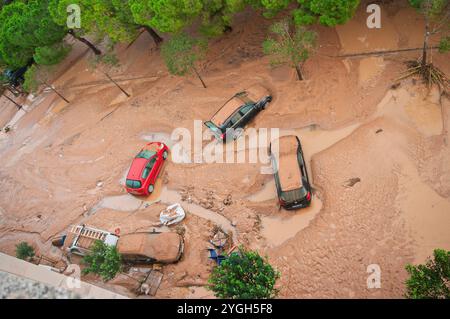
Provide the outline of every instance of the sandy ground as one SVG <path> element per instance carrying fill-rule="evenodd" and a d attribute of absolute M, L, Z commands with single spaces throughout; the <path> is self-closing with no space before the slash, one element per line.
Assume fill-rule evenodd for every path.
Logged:
<path fill-rule="evenodd" d="M 404 61 L 418 57 L 418 52 L 362 58 L 336 58 L 339 54 L 420 46 L 423 21 L 414 11 L 397 4 L 383 13 L 383 29 L 369 31 L 365 26 L 365 11 L 361 10 L 349 24 L 335 29 L 316 27 L 320 41 L 317 52 L 305 65 L 306 81 L 296 81 L 294 71 L 286 67 L 272 68 L 260 50 L 270 22 L 246 12 L 238 16 L 232 33 L 211 42 L 207 58 L 201 69 L 208 88 L 204 90 L 196 77 L 177 77 L 169 75 L 150 38 L 144 33 L 132 46 L 119 48 L 120 67 L 108 72 L 133 96 L 128 98 L 90 65 L 90 53 L 70 64 L 53 83 L 70 101 L 69 105 L 50 92 L 44 92 L 42 101 L 21 118 L 11 133 L 0 135 L 0 251 L 13 255 L 16 243 L 24 240 L 33 244 L 40 253 L 58 259 L 61 253 L 50 245 L 50 238 L 66 231 L 71 224 L 83 223 L 111 231 L 120 226 L 121 233 L 152 229 L 162 209 L 172 202 L 180 201 L 188 213 L 183 223 L 187 248 L 181 262 L 163 268 L 164 278 L 156 297 L 204 298 L 212 295 L 204 287 L 213 264 L 207 258 L 208 241 L 215 226 L 225 228 L 235 241 L 264 254 L 283 274 L 278 283 L 281 298 L 338 297 L 401 297 L 404 291 L 405 264 L 424 261 L 436 247 L 450 249 L 450 154 L 448 126 L 449 101 L 411 79 L 403 81 L 397 89 L 390 88 L 398 74 L 405 69 Z M 255 128 L 280 128 L 282 134 L 296 133 L 301 139 L 314 189 L 313 204 L 310 208 L 293 212 L 279 211 L 272 175 L 260 174 L 261 164 L 229 164 L 213 163 L 178 164 L 168 161 L 152 197 L 136 199 L 124 191 L 123 178 L 133 157 L 142 144 L 150 140 L 161 140 L 170 143 L 171 130 L 181 127 L 193 131 L 193 120 L 208 120 L 231 95 L 255 83 L 261 83 L 273 92 L 274 100 L 249 126 Z M 382 285 L 380 289 L 367 289 L 367 265 L 380 265 Z M 105 284 L 90 275 L 84 279 L 108 288 L 132 295 L 125 283 Z M 450 75 L 449 56 L 433 53 L 433 62 Z M 358 183 L 348 187 L 347 180 L 359 177 Z M 231 194 L 231 205 L 223 204 Z"/>

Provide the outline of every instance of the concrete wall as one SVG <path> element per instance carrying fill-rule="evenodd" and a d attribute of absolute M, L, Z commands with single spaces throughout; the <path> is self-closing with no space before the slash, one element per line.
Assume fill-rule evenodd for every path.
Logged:
<path fill-rule="evenodd" d="M 0 280 L 0 295 L 5 295 L 10 298 L 83 298 L 106 299 L 122 299 L 127 297 L 96 286 L 85 282 L 80 281 L 79 287 L 70 287 L 73 282 L 73 278 L 64 275 L 51 270 L 49 267 L 35 265 L 8 255 L 0 253 L 0 276 L 3 280 Z M 9 275 L 14 275 L 20 278 L 20 282 L 15 281 L 13 276 Z M 43 289 L 42 285 L 49 287 L 51 293 L 48 294 L 48 289 Z M 48 295 L 42 295 L 42 291 L 46 292 Z M 16 290 L 12 295 L 8 292 Z M 21 288 L 25 291 L 16 291 Z M 28 279 L 35 282 L 28 282 Z"/>

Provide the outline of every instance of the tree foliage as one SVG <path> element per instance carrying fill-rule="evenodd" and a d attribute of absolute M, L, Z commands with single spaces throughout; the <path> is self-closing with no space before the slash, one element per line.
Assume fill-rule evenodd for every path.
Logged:
<path fill-rule="evenodd" d="M 416 9 L 424 16 L 425 20 L 424 48 L 422 60 L 425 65 L 427 56 L 426 52 L 428 49 L 428 40 L 429 36 L 439 33 L 445 33 L 446 31 L 450 31 L 450 0 L 409 0 L 410 5 Z M 443 53 L 449 51 L 449 36 L 445 36 L 440 39 L 439 51 Z"/>
<path fill-rule="evenodd" d="M 35 49 L 34 57 L 34 61 L 38 64 L 43 65 L 52 65 L 57 64 L 63 60 L 71 50 L 71 46 L 65 44 L 61 42 L 49 46 L 45 46 L 39 47 Z"/>
<path fill-rule="evenodd" d="M 0 55 L 2 60 L 11 67 L 16 68 L 24 66 L 33 58 L 36 48 L 54 45 L 61 42 L 67 32 L 52 20 L 49 14 L 47 0 L 31 0 L 26 2 L 19 1 L 15 1 L 3 7 L 0 13 Z"/>
<path fill-rule="evenodd" d="M 23 260 L 29 259 L 34 257 L 35 256 L 35 252 L 33 247 L 31 246 L 26 242 L 22 242 L 17 245 L 16 246 L 16 257 Z"/>
<path fill-rule="evenodd" d="M 288 63 L 291 67 L 295 68 L 299 79 L 302 80 L 303 76 L 301 70 L 301 66 L 309 57 L 315 46 L 317 36 L 315 32 L 307 30 L 304 26 L 296 26 L 292 27 L 293 31 L 291 31 L 291 26 L 289 20 L 283 20 L 272 25 L 270 31 L 275 34 L 275 37 L 268 38 L 263 44 L 263 49 L 264 53 L 271 56 L 271 64 L 277 64 Z"/>
<path fill-rule="evenodd" d="M 30 93 L 34 93 L 38 90 L 41 83 L 40 79 L 39 78 L 39 71 L 37 66 L 36 65 L 32 65 L 25 73 L 24 75 L 24 79 L 23 88 L 26 92 Z"/>
<path fill-rule="evenodd" d="M 295 23 L 301 25 L 311 25 L 309 24 L 319 23 L 326 26 L 334 26 L 338 24 L 343 24 L 349 20 L 354 14 L 361 0 L 348 0 L 344 1 L 340 0 L 297 0 L 298 4 L 298 8 L 293 11 L 293 15 Z"/>
<path fill-rule="evenodd" d="M 407 287 L 406 297 L 412 299 L 422 299 L 426 298 L 439 299 L 450 299 L 450 251 L 439 249 L 434 249 L 434 258 L 427 260 L 426 264 L 414 265 L 407 265 L 406 269 L 410 276 L 410 277 L 406 282 L 406 289 Z"/>
<path fill-rule="evenodd" d="M 136 23 L 154 28 L 162 32 L 178 33 L 185 27 L 191 24 L 195 18 L 199 15 L 202 9 L 202 0 L 129 0 L 130 4 L 130 8 Z"/>
<path fill-rule="evenodd" d="M 204 57 L 207 49 L 207 42 L 202 39 L 192 38 L 185 33 L 181 33 L 174 36 L 168 42 L 164 43 L 161 49 L 161 54 L 170 73 L 176 75 L 183 76 L 192 72 L 196 74 L 202 82 L 203 86 L 206 87 L 196 68 L 196 63 Z"/>
<path fill-rule="evenodd" d="M 279 272 L 274 269 L 270 264 L 255 251 L 247 251 L 241 247 L 238 253 L 232 253 L 229 258 L 223 261 L 220 266 L 214 268 L 209 278 L 210 288 L 218 298 L 247 299 L 272 298 L 276 296 L 277 291 L 274 287 L 276 281 L 280 276 Z"/>
<path fill-rule="evenodd" d="M 94 244 L 92 248 L 92 252 L 83 258 L 83 263 L 88 266 L 82 270 L 84 274 L 93 273 L 100 275 L 104 281 L 113 279 L 116 275 L 121 269 L 121 256 L 118 252 L 116 247 L 107 245 L 103 242 L 98 240 Z"/>
<path fill-rule="evenodd" d="M 222 34 L 226 29 L 231 27 L 232 21 L 234 14 L 241 11 L 245 8 L 249 1 L 243 0 L 202 0 L 203 4 L 200 16 L 201 23 L 200 28 L 200 32 L 207 36 L 217 36 Z"/>

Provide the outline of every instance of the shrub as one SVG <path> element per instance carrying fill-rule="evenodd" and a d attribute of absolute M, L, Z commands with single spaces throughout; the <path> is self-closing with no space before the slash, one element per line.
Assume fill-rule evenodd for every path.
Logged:
<path fill-rule="evenodd" d="M 83 263 L 88 266 L 83 270 L 83 274 L 94 273 L 101 276 L 104 281 L 112 280 L 121 269 L 121 257 L 117 250 L 117 248 L 112 246 L 106 245 L 104 242 L 97 240 L 93 245 L 91 253 L 83 258 Z"/>
<path fill-rule="evenodd" d="M 212 285 L 208 288 L 213 291 L 218 298 L 248 299 L 271 298 L 276 297 L 277 291 L 274 287 L 276 281 L 280 275 L 270 264 L 255 251 L 247 251 L 240 247 L 238 253 L 231 254 L 228 259 L 224 260 L 221 265 L 214 268 L 208 282 Z"/>
<path fill-rule="evenodd" d="M 17 245 L 16 246 L 16 257 L 20 259 L 25 260 L 33 258 L 35 256 L 35 252 L 33 247 L 31 246 L 26 242 L 22 242 Z"/>
<path fill-rule="evenodd" d="M 423 299 L 427 298 L 438 299 L 450 299 L 450 251 L 446 251 L 441 249 L 434 249 L 434 258 L 433 260 L 429 258 L 425 264 L 416 265 L 407 264 L 406 269 L 410 276 L 410 277 L 406 282 L 407 293 L 405 294 L 406 298 L 415 299 Z"/>

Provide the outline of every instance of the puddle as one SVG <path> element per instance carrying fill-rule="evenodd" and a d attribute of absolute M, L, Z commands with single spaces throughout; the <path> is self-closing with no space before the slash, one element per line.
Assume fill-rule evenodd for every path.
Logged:
<path fill-rule="evenodd" d="M 277 195 L 275 182 L 272 178 L 271 180 L 265 183 L 260 191 L 246 198 L 249 200 L 253 202 L 262 202 L 276 198 Z"/>
<path fill-rule="evenodd" d="M 106 197 L 103 199 L 96 205 L 91 209 L 90 214 L 95 213 L 98 209 L 103 208 L 111 209 L 119 211 L 134 211 L 138 209 L 143 205 L 143 201 L 132 195 L 128 194 Z"/>
<path fill-rule="evenodd" d="M 309 224 L 316 216 L 322 208 L 322 202 L 317 196 L 313 196 L 310 207 L 293 211 L 286 211 L 282 210 L 279 212 L 275 213 L 275 216 L 266 217 L 262 217 L 262 226 L 261 235 L 265 237 L 269 246 L 278 246 L 290 238 L 294 237 L 297 233 L 307 227 Z"/>
<path fill-rule="evenodd" d="M 162 142 L 167 145 L 167 146 L 172 147 L 175 142 L 172 140 L 170 134 L 166 133 L 158 132 L 152 132 L 154 133 L 150 133 L 142 135 L 141 138 L 142 139 L 148 142 Z"/>
<path fill-rule="evenodd" d="M 401 162 L 401 167 L 398 173 L 399 179 L 399 193 L 396 200 L 396 208 L 401 211 L 410 229 L 417 246 L 415 263 L 424 263 L 427 257 L 432 255 L 434 249 L 438 248 L 450 250 L 450 234 L 449 230 L 450 220 L 450 201 L 442 197 L 438 194 L 430 187 L 422 181 L 413 163 L 409 159 L 396 156 Z"/>

